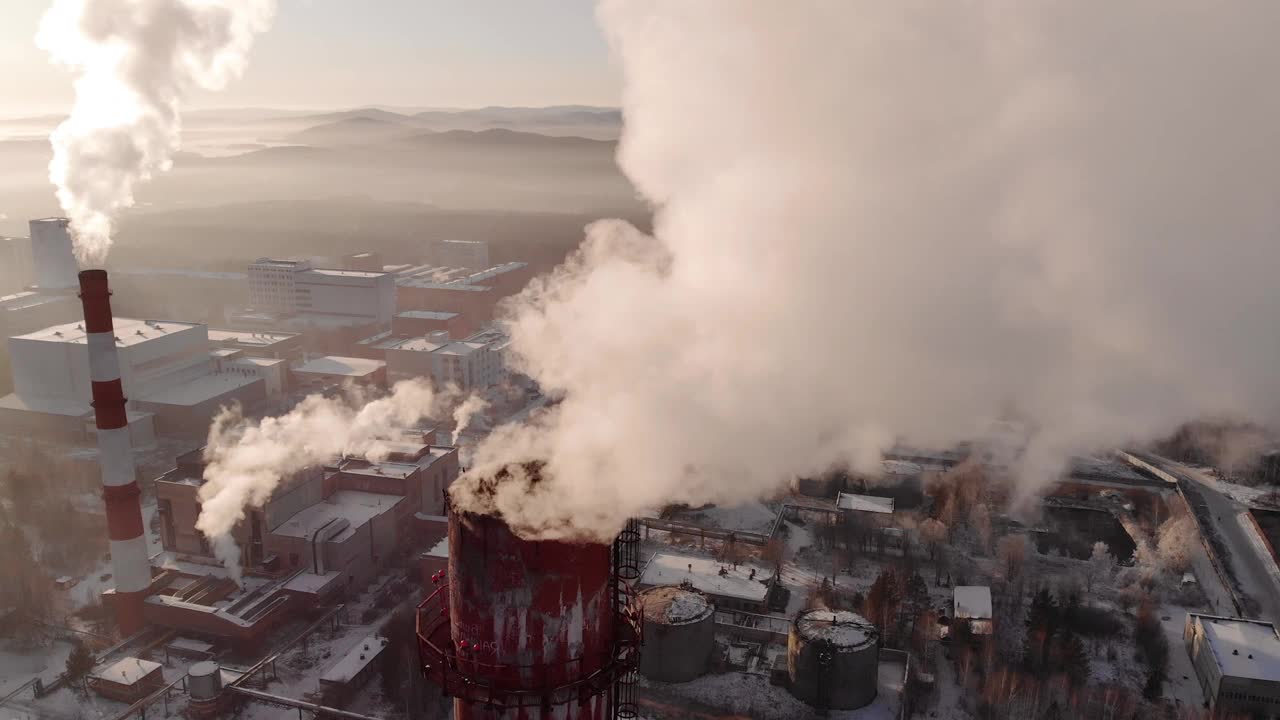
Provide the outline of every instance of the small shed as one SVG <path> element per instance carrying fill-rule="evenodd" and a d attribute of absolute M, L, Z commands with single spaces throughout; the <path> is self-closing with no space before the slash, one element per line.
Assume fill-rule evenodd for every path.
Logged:
<path fill-rule="evenodd" d="M 953 616 L 956 621 L 968 621 L 971 633 L 975 635 L 991 635 L 993 630 L 993 621 L 992 598 L 989 586 L 955 586 L 954 591 L 954 609 Z"/>
<path fill-rule="evenodd" d="M 95 670 L 89 675 L 87 684 L 90 689 L 104 697 L 122 702 L 131 703 L 141 699 L 164 687 L 165 683 L 162 670 L 162 666 L 158 663 L 134 657 L 126 657 L 107 667 Z"/>

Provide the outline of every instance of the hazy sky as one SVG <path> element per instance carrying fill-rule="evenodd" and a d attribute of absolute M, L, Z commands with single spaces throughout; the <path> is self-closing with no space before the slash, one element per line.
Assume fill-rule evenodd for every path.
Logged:
<path fill-rule="evenodd" d="M 568 103 L 616 105 L 619 81 L 593 17 L 593 0 L 283 0 L 273 29 L 257 41 L 247 75 L 220 94 L 194 97 L 193 106 L 345 107 L 372 104 L 427 106 L 538 105 Z M 0 14 L 0 116 L 67 110 L 71 101 L 71 76 L 65 69 L 52 66 L 31 40 L 49 0 L 2 0 Z"/>

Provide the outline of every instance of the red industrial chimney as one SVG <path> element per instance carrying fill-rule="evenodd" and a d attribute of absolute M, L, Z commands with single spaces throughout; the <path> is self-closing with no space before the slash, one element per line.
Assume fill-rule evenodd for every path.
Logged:
<path fill-rule="evenodd" d="M 136 481 L 135 468 L 114 334 L 107 273 L 103 270 L 87 270 L 79 273 L 80 295 L 83 307 L 89 357 L 93 407 L 95 411 L 98 443 L 115 588 L 111 600 L 122 635 L 130 635 L 143 628 L 143 604 L 151 579 L 151 575 L 140 504 L 140 491 Z"/>
<path fill-rule="evenodd" d="M 449 571 L 434 578 L 442 585 L 420 605 L 418 620 L 419 645 L 425 674 L 454 698 L 454 720 L 607 720 L 637 717 L 633 694 L 641 629 L 627 582 L 637 576 L 636 549 L 640 536 L 633 525 L 613 545 L 524 540 L 516 536 L 501 518 L 453 511 L 449 524 Z"/>

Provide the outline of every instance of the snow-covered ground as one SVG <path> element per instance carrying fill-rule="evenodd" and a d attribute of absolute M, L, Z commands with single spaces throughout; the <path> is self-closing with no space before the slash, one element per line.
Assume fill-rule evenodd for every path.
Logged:
<path fill-rule="evenodd" d="M 778 510 L 760 501 L 754 501 L 736 506 L 711 506 L 703 508 L 686 510 L 677 514 L 674 519 L 684 522 L 731 530 L 740 530 L 759 533 L 768 533 L 775 521 Z"/>

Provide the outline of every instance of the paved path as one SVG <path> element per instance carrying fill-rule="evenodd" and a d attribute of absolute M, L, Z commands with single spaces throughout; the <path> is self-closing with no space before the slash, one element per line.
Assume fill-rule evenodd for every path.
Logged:
<path fill-rule="evenodd" d="M 1280 626 L 1280 578 L 1273 573 L 1260 549 L 1250 536 L 1252 531 L 1246 527 L 1248 508 L 1217 490 L 1212 482 L 1196 470 L 1163 458 L 1158 458 L 1160 464 L 1168 472 L 1191 484 L 1194 491 L 1202 498 L 1209 510 L 1210 519 L 1229 551 L 1229 557 L 1218 557 L 1219 562 L 1232 568 L 1240 589 L 1258 604 L 1259 609 L 1254 618 L 1272 622 Z"/>

